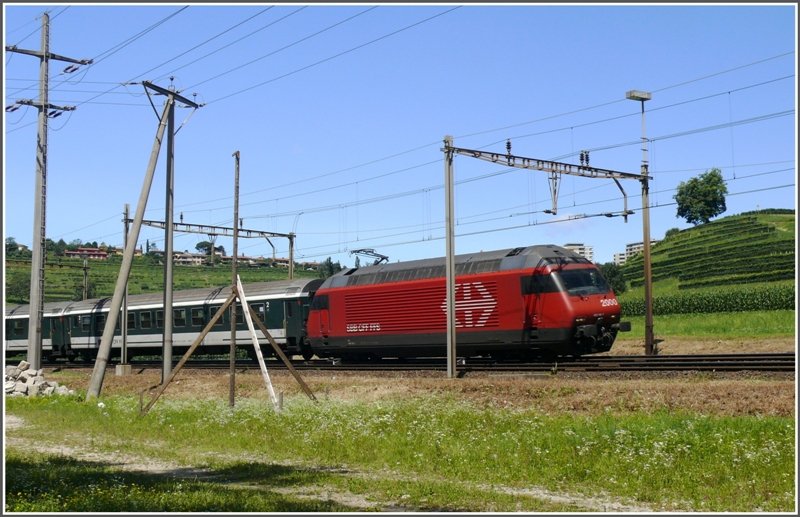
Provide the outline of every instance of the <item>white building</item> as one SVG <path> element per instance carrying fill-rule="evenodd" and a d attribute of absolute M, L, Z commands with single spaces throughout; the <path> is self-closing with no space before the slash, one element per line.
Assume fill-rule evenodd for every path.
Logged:
<path fill-rule="evenodd" d="M 644 248 L 643 242 L 630 243 L 626 245 L 626 251 L 623 253 L 614 253 L 614 263 L 618 265 L 622 265 L 629 259 L 638 254 L 642 252 Z M 651 240 L 651 247 L 659 242 L 659 240 Z"/>
<path fill-rule="evenodd" d="M 594 262 L 594 251 L 592 246 L 588 246 L 582 243 L 569 243 L 562 246 L 567 249 L 568 249 L 577 253 L 590 261 Z"/>

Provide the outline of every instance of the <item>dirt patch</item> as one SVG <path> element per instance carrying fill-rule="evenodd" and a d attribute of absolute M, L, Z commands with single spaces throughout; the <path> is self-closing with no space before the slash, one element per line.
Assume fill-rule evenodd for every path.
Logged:
<path fill-rule="evenodd" d="M 667 338 L 658 343 L 659 354 L 664 355 L 720 354 L 773 353 L 796 352 L 796 341 L 792 338 L 775 338 L 756 340 L 734 340 L 728 339 L 724 340 L 712 339 Z M 644 340 L 617 339 L 614 344 L 611 351 L 602 355 L 644 355 Z"/>
<path fill-rule="evenodd" d="M 795 379 L 793 373 L 700 373 L 686 372 L 664 373 L 601 373 L 515 374 L 470 373 L 459 379 L 447 379 L 445 372 L 358 372 L 302 371 L 302 376 L 318 399 L 370 401 L 437 395 L 466 401 L 481 407 L 502 407 L 556 414 L 566 412 L 591 413 L 682 410 L 711 415 L 767 415 L 786 416 L 795 414 Z M 162 400 L 186 398 L 211 398 L 228 401 L 230 380 L 227 371 L 183 370 L 163 393 Z M 140 392 L 160 382 L 160 372 L 156 370 L 134 370 L 135 375 L 123 376 L 106 375 L 101 395 L 132 395 L 138 397 Z M 259 370 L 239 370 L 235 375 L 236 397 L 270 400 Z M 288 400 L 292 396 L 305 396 L 292 376 L 284 370 L 275 370 L 269 372 L 276 392 L 283 392 Z M 46 374 L 73 389 L 88 387 L 91 369 L 50 373 Z M 150 400 L 151 394 L 145 393 L 144 404 Z"/>

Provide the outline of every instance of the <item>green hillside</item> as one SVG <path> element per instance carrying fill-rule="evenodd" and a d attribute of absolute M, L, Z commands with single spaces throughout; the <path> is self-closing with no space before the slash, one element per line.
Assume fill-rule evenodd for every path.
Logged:
<path fill-rule="evenodd" d="M 774 213 L 749 213 L 728 217 L 696 227 L 681 231 L 658 243 L 651 248 L 653 281 L 677 281 L 677 289 L 725 286 L 736 284 L 757 283 L 795 279 L 795 212 L 776 212 Z M 640 287 L 644 283 L 642 254 L 638 254 L 622 267 L 623 274 L 630 287 Z"/>
<path fill-rule="evenodd" d="M 83 259 L 59 258 L 48 256 L 45 269 L 45 302 L 71 300 L 82 294 L 83 280 Z M 173 266 L 174 290 L 222 286 L 231 284 L 231 273 L 230 266 Z M 163 291 L 163 266 L 155 263 L 148 257 L 136 257 L 133 263 L 129 280 L 129 294 L 136 294 Z M 114 257 L 106 261 L 89 261 L 88 277 L 90 285 L 94 287 L 93 297 L 110 297 L 113 293 L 121 263 L 121 257 Z M 6 303 L 27 303 L 29 294 L 30 262 L 8 259 L 6 263 Z M 242 283 L 288 279 L 288 272 L 286 268 L 250 267 L 240 264 L 238 270 Z M 317 271 L 306 271 L 296 268 L 295 277 L 317 277 Z"/>
<path fill-rule="evenodd" d="M 655 311 L 663 313 L 688 312 L 706 312 L 779 308 L 794 309 L 796 251 L 795 230 L 795 212 L 791 210 L 766 210 L 727 217 L 673 234 L 651 247 L 653 286 Z M 638 314 L 643 306 L 643 256 L 639 254 L 627 262 L 621 269 L 630 289 L 619 298 L 632 314 Z"/>

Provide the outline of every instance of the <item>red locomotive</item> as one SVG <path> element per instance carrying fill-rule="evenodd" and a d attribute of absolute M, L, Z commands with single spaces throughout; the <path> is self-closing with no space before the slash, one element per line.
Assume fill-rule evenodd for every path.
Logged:
<path fill-rule="evenodd" d="M 594 263 L 571 251 L 554 245 L 534 246 L 455 256 L 457 352 L 459 356 L 490 356 L 498 358 L 573 355 L 602 352 L 610 350 L 618 331 L 630 331 L 630 323 L 620 321 L 620 307 L 613 292 Z M 446 308 L 445 259 L 440 258 L 379 265 L 345 270 L 329 278 L 321 285 L 312 302 L 307 323 L 307 345 L 319 357 L 365 358 L 443 356 L 446 352 Z"/>

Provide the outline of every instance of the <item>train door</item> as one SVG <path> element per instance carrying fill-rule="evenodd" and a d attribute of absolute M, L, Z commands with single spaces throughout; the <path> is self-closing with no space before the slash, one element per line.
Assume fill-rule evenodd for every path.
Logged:
<path fill-rule="evenodd" d="M 329 300 L 328 295 L 324 294 L 317 294 L 314 298 L 312 302 L 308 320 L 309 337 L 315 340 L 321 338 L 322 344 L 326 344 L 330 331 Z"/>
<path fill-rule="evenodd" d="M 50 318 L 50 331 L 52 347 L 52 353 L 54 356 L 67 357 L 71 350 L 71 344 L 70 321 L 69 317 L 60 316 L 56 317 Z"/>

